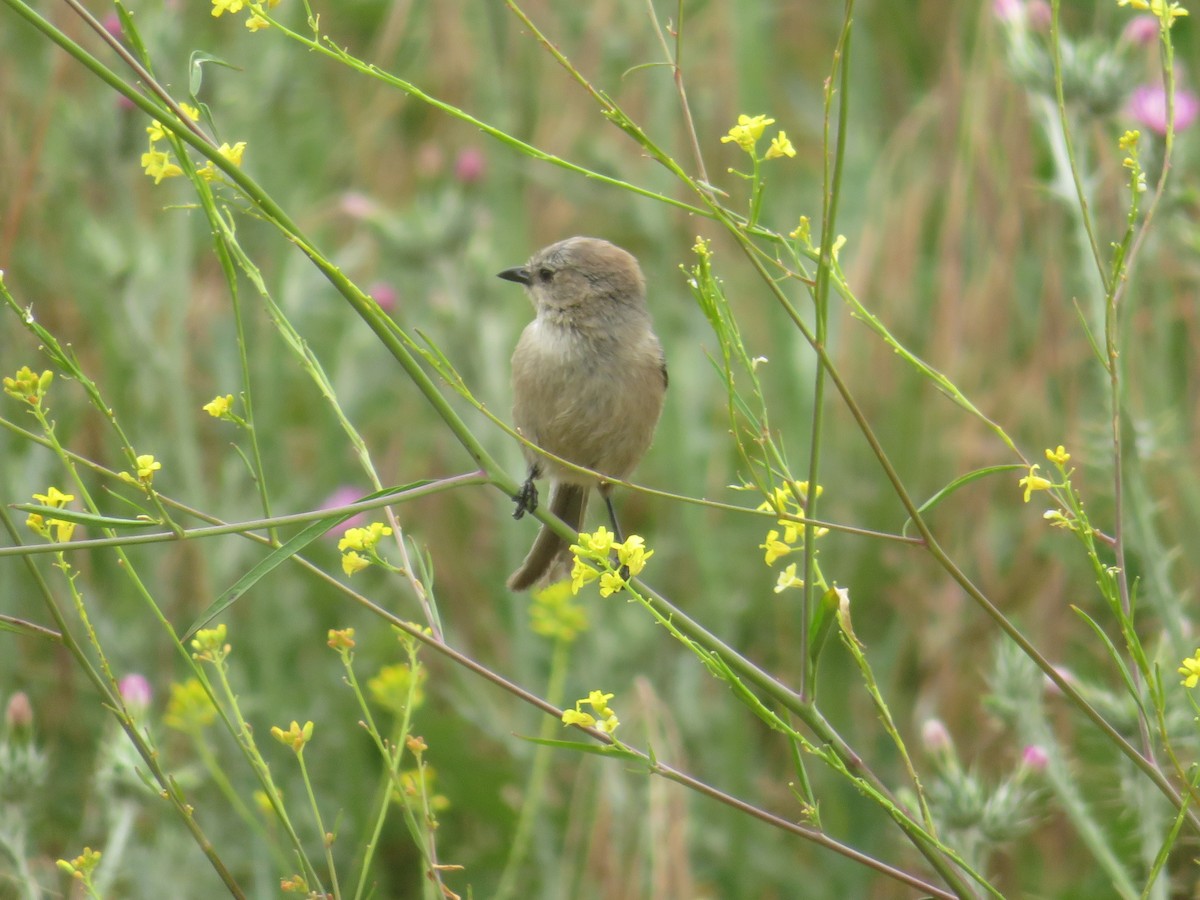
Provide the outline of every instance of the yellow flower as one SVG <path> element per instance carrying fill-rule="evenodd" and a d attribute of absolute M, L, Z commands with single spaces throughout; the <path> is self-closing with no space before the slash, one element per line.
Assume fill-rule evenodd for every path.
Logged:
<path fill-rule="evenodd" d="M 1127 130 L 1121 137 L 1118 143 L 1119 149 L 1128 152 L 1136 148 L 1140 139 L 1140 132 L 1136 130 Z"/>
<path fill-rule="evenodd" d="M 268 20 L 255 12 L 245 22 L 246 27 L 253 33 L 263 29 L 268 28 L 270 24 Z"/>
<path fill-rule="evenodd" d="M 52 486 L 47 489 L 47 494 L 39 494 L 35 493 L 33 497 L 37 502 L 43 505 L 61 509 L 68 503 L 74 501 L 75 496 L 61 492 L 55 487 Z"/>
<path fill-rule="evenodd" d="M 811 226 L 808 216 L 800 216 L 799 223 L 796 229 L 790 232 L 788 236 L 793 239 L 797 239 L 806 244 L 809 242 L 811 234 L 810 230 Z"/>
<path fill-rule="evenodd" d="M 55 530 L 55 540 L 60 543 L 65 543 L 70 541 L 76 526 L 76 523 L 58 519 L 50 519 L 48 524 L 54 526 Z"/>
<path fill-rule="evenodd" d="M 571 575 L 571 586 L 572 594 L 578 594 L 584 585 L 598 578 L 600 572 L 577 556 L 576 555 Z"/>
<path fill-rule="evenodd" d="M 1197 649 L 1196 653 L 1191 657 L 1184 659 L 1181 666 L 1178 670 L 1179 674 L 1186 676 L 1181 683 L 1189 689 L 1195 687 L 1200 680 L 1200 649 Z"/>
<path fill-rule="evenodd" d="M 382 538 L 393 533 L 391 528 L 380 522 L 375 522 L 363 527 L 353 527 L 346 530 L 337 547 L 339 551 L 353 550 L 362 551 L 369 551 L 375 548 Z"/>
<path fill-rule="evenodd" d="M 228 395 L 214 397 L 209 403 L 203 405 L 202 409 L 214 418 L 224 418 L 229 415 L 233 401 L 233 394 L 226 394 Z"/>
<path fill-rule="evenodd" d="M 41 375 L 37 375 L 27 366 L 23 366 L 16 372 L 14 377 L 3 377 L 3 391 L 15 399 L 21 400 L 35 406 L 39 404 L 46 393 L 53 379 L 53 373 L 49 370 L 42 371 Z"/>
<path fill-rule="evenodd" d="M 1174 19 L 1188 15 L 1188 11 L 1177 2 L 1170 2 L 1170 0 L 1118 0 L 1118 6 L 1128 6 L 1137 10 L 1149 11 L 1169 28 L 1172 27 Z"/>
<path fill-rule="evenodd" d="M 777 136 L 773 138 L 770 146 L 764 155 L 764 159 L 768 160 L 783 157 L 795 157 L 796 151 L 784 131 L 780 131 Z"/>
<path fill-rule="evenodd" d="M 205 661 L 218 662 L 224 659 L 231 651 L 230 645 L 226 643 L 227 629 L 224 624 L 219 624 L 211 629 L 200 629 L 191 643 L 194 652 L 194 658 Z"/>
<path fill-rule="evenodd" d="M 1033 491 L 1047 490 L 1053 487 L 1053 483 L 1043 477 L 1036 475 L 1036 471 L 1041 467 L 1035 463 L 1030 468 L 1027 476 L 1019 480 L 1018 485 L 1024 488 L 1024 502 L 1029 503 Z"/>
<path fill-rule="evenodd" d="M 162 464 L 157 461 L 153 455 L 146 454 L 136 456 L 136 473 L 139 480 L 143 482 L 148 483 L 153 480 L 154 473 L 162 468 Z"/>
<path fill-rule="evenodd" d="M 565 710 L 562 715 L 562 720 L 565 725 L 578 725 L 584 727 L 592 727 L 611 735 L 620 724 L 619 719 L 613 710 L 608 705 L 608 701 L 615 695 L 597 690 L 592 690 L 588 697 L 577 701 L 574 710 Z M 584 712 L 581 707 L 586 703 L 591 706 L 595 715 Z"/>
<path fill-rule="evenodd" d="M 212 0 L 213 8 L 211 14 L 214 17 L 220 17 L 224 12 L 235 13 L 240 12 L 244 6 L 245 0 Z"/>
<path fill-rule="evenodd" d="M 646 551 L 643 538 L 637 535 L 632 535 L 620 545 L 614 545 L 618 552 L 618 559 L 623 566 L 627 567 L 631 576 L 636 576 L 644 569 L 646 561 L 654 554 L 654 550 Z"/>
<path fill-rule="evenodd" d="M 172 683 L 170 687 L 170 695 L 164 717 L 164 724 L 173 729 L 190 733 L 194 733 L 211 724 L 215 719 L 217 711 L 200 681 L 194 677 L 183 683 Z"/>
<path fill-rule="evenodd" d="M 231 146 L 227 143 L 223 142 L 219 148 L 219 153 L 236 166 L 241 166 L 243 156 L 246 146 L 246 142 L 240 141 Z"/>
<path fill-rule="evenodd" d="M 597 715 L 604 716 L 611 715 L 612 711 L 608 705 L 608 701 L 614 697 L 614 693 L 605 693 L 599 690 L 590 691 L 586 702 L 593 708 Z"/>
<path fill-rule="evenodd" d="M 150 150 L 142 155 L 141 162 L 146 174 L 155 179 L 155 184 L 159 184 L 164 178 L 176 177 L 182 175 L 182 169 L 176 164 L 171 162 L 166 152 L 155 150 Z"/>
<path fill-rule="evenodd" d="M 623 589 L 626 583 L 619 573 L 613 572 L 606 572 L 600 575 L 599 585 L 600 589 L 600 596 L 606 597 Z"/>
<path fill-rule="evenodd" d="M 42 514 L 30 513 L 25 523 L 28 528 L 35 533 L 49 540 L 50 538 L 49 529 Z"/>
<path fill-rule="evenodd" d="M 82 854 L 69 861 L 62 859 L 55 860 L 57 867 L 91 888 L 91 876 L 98 866 L 102 857 L 101 851 L 93 851 L 90 847 L 85 847 Z"/>
<path fill-rule="evenodd" d="M 796 576 L 797 564 L 793 563 L 787 566 L 778 576 L 777 583 L 774 589 L 774 593 L 781 593 L 785 590 L 793 587 L 802 588 L 804 584 L 803 579 Z"/>
<path fill-rule="evenodd" d="M 728 134 L 721 138 L 721 142 L 725 143 L 734 142 L 748 153 L 752 153 L 766 126 L 773 124 L 775 120 L 762 115 L 751 117 L 743 114 L 738 116 L 738 124 L 729 130 Z"/>
<path fill-rule="evenodd" d="M 396 715 L 402 715 L 409 710 L 414 710 L 421 706 L 424 700 L 423 686 L 427 677 L 426 670 L 421 666 L 414 667 L 407 663 L 397 663 L 381 668 L 376 675 L 368 680 L 367 686 L 373 700 Z"/>
<path fill-rule="evenodd" d="M 352 576 L 370 566 L 370 560 L 356 552 L 352 552 L 343 554 L 342 559 L 342 566 L 344 573 L 348 576 Z"/>
<path fill-rule="evenodd" d="M 1064 465 L 1071 457 L 1065 449 L 1063 445 L 1058 445 L 1055 450 L 1045 449 L 1045 455 L 1048 460 L 1060 466 Z"/>
<path fill-rule="evenodd" d="M 285 745 L 291 746 L 294 751 L 300 752 L 304 747 L 311 740 L 314 726 L 312 721 L 308 721 L 302 728 L 297 721 L 293 720 L 288 730 L 284 730 L 275 725 L 271 729 L 272 736 Z"/>
<path fill-rule="evenodd" d="M 766 542 L 758 546 L 765 551 L 765 564 L 769 566 L 773 565 L 778 558 L 792 552 L 794 548 L 783 541 L 779 540 L 779 532 L 775 530 L 770 530 L 766 537 Z"/>
<path fill-rule="evenodd" d="M 594 727 L 596 723 L 596 719 L 589 714 L 573 710 L 564 710 L 561 719 L 565 725 L 578 725 L 582 727 Z"/>
<path fill-rule="evenodd" d="M 535 633 L 553 639 L 568 642 L 575 640 L 589 626 L 584 608 L 574 603 L 572 599 L 577 590 L 574 585 L 574 571 L 571 582 L 561 581 L 534 592 L 530 609 L 531 627 Z M 582 564 L 576 559 L 576 565 Z"/>
<path fill-rule="evenodd" d="M 613 545 L 614 537 L 604 526 L 600 526 L 594 534 L 580 533 L 579 537 L 580 545 L 594 556 L 606 556 Z"/>
<path fill-rule="evenodd" d="M 327 645 L 331 648 L 337 650 L 349 650 L 355 648 L 354 631 L 353 627 L 344 629 L 330 629 L 327 634 Z"/>
<path fill-rule="evenodd" d="M 1043 515 L 1043 519 L 1047 521 L 1054 527 L 1070 529 L 1073 528 L 1073 522 L 1061 510 L 1047 510 Z"/>

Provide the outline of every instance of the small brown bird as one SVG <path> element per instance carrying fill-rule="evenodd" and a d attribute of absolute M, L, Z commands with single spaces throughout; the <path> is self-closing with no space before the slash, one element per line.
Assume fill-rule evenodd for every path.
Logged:
<path fill-rule="evenodd" d="M 610 243 L 596 238 L 572 237 L 536 252 L 526 265 L 505 270 L 498 277 L 525 285 L 535 309 L 535 318 L 524 330 L 512 357 L 513 417 L 518 430 L 538 447 L 565 460 L 616 479 L 626 480 L 649 447 L 661 412 L 668 380 L 665 360 L 646 305 L 644 279 L 634 256 Z M 597 486 L 606 503 L 618 541 L 622 538 L 611 501 L 612 483 L 566 469 L 526 448 L 530 472 L 516 500 L 515 519 L 537 507 L 536 480 L 545 472 L 551 479 L 550 511 L 576 531 L 580 531 L 591 486 Z M 518 591 L 565 577 L 571 565 L 567 542 L 543 525 L 521 567 L 509 577 L 508 588 Z"/>

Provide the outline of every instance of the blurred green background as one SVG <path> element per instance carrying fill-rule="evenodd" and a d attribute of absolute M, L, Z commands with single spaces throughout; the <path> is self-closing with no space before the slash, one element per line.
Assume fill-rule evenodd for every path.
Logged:
<path fill-rule="evenodd" d="M 415 100 L 192 1 L 130 4 L 161 80 L 185 100 L 192 51 L 212 52 L 233 67 L 205 66 L 202 93 L 226 142 L 247 141 L 244 166 L 337 264 L 408 329 L 428 333 L 493 412 L 508 415 L 508 356 L 531 311 L 520 290 L 493 277 L 543 245 L 574 233 L 607 237 L 640 257 L 672 381 L 656 443 L 634 478 L 663 491 L 744 503 L 721 382 L 707 360 L 717 347 L 679 272 L 698 233 L 713 238 L 717 268 L 763 378 L 794 471 L 806 471 L 814 356 L 732 245 L 711 223 L 525 157 Z M 921 2 L 856 4 L 840 258 L 859 297 L 916 353 L 944 372 L 1034 460 L 1047 445 L 1068 444 L 1095 521 L 1112 521 L 1105 388 L 1072 300 L 1091 310 L 1091 285 L 1038 119 L 1037 79 L 1013 71 L 990 3 Z M 155 184 L 140 170 L 147 120 L 7 10 L 0 17 L 0 264 L 10 291 L 79 356 L 136 444 L 163 462 L 156 488 L 230 522 L 259 515 L 254 485 L 230 444 L 245 437 L 200 411 L 214 395 L 239 392 L 238 350 L 226 286 L 185 180 Z M 909 897 L 860 868 L 710 802 L 596 759 L 559 754 L 519 897 Z M 498 3 L 347 0 L 316 10 L 334 42 L 535 146 L 591 168 L 688 201 Z M 1128 295 L 1127 392 L 1139 474 L 1131 483 L 1131 564 L 1145 580 L 1147 630 L 1158 627 L 1157 602 L 1181 603 L 1195 581 L 1197 345 L 1194 134 L 1180 134 L 1175 181 Z M 764 222 L 783 232 L 820 215 L 822 91 L 842 18 L 838 3 L 685 2 L 683 72 L 710 178 L 742 206 L 741 151 L 718 141 L 740 113 L 768 113 L 796 144 L 797 158 L 769 163 Z M 1010 771 L 1022 749 L 983 705 L 996 629 L 920 550 L 834 533 L 819 548 L 825 575 L 850 590 L 857 628 L 905 735 L 938 716 L 985 776 Z M 324 636 L 331 626 L 358 629 L 360 675 L 402 658 L 391 630 L 302 573 L 281 567 L 227 613 L 236 686 L 259 735 L 294 718 L 318 723 L 308 757 L 349 867 L 375 786 L 371 748 Z M 574 646 L 566 700 L 598 687 L 616 693 L 625 739 L 730 792 L 796 820 L 787 749 L 636 607 L 590 597 L 591 630 Z M 367 329 L 301 254 L 263 223 L 242 216 L 238 232 L 280 304 L 313 348 L 390 484 L 467 472 L 473 465 Z M 527 776 L 540 714 L 429 653 L 429 699 L 416 719 L 450 808 L 440 815 L 440 858 L 467 868 L 451 885 L 492 897 Z M 1056 661 L 1111 686 L 1114 678 L 1068 604 L 1099 612 L 1087 563 L 1018 496 L 1015 475 L 976 483 L 932 514 L 933 529 L 974 581 Z M 798 620 L 761 560 L 762 521 L 622 492 L 624 523 L 657 550 L 647 581 L 782 680 L 796 681 Z M 502 586 L 534 534 L 497 491 L 474 487 L 399 508 L 401 523 L 431 554 L 446 635 L 453 645 L 537 693 L 545 688 L 549 647 L 528 629 L 527 600 Z M 40 875 L 52 882 L 52 859 L 104 843 L 107 827 L 92 772 L 107 716 L 66 656 L 30 639 L 0 636 L 0 695 L 28 691 L 53 773 L 33 828 Z M 841 370 L 914 497 L 922 499 L 972 467 L 1016 461 L 983 425 L 967 417 L 839 307 L 830 343 Z M 370 490 L 333 417 L 246 289 L 256 412 L 275 513 L 315 509 L 339 488 Z M 556 45 L 690 171 L 693 162 L 666 66 L 642 1 L 531 3 L 525 9 Z M 75 556 L 95 625 L 119 670 L 149 677 L 159 713 L 180 663 L 107 552 Z M 130 554 L 168 616 L 180 630 L 263 554 L 246 540 L 226 538 L 134 549 Z M 906 517 L 850 417 L 834 398 L 827 406 L 823 517 L 895 532 Z M 146 799 L 115 897 L 212 896 L 218 881 L 164 809 Z M 1029 839 L 995 859 L 997 882 L 1016 896 L 1106 896 L 1110 889 L 1051 810 Z M 1122 92 L 1154 74 L 1153 49 L 1125 48 L 1123 75 L 1075 136 L 1094 186 L 1102 247 L 1123 225 Z M 821 701 L 833 723 L 895 785 L 904 780 L 853 667 L 836 648 L 823 661 Z M 831 834 L 894 863 L 921 867 L 889 822 L 839 780 L 817 771 L 823 821 Z M 274 896 L 280 874 L 196 770 L 197 813 L 252 896 Z M 56 381 L 50 401 L 61 441 L 114 469 L 124 466 L 109 432 L 76 385 Z M 50 453 L 0 430 L 0 500 L 18 503 L 64 479 Z M 423 877 L 402 825 L 385 832 L 375 897 L 418 897 Z M 1066 4 L 1064 30 L 1112 50 L 1129 15 L 1110 2 Z M 46 622 L 22 563 L 0 558 L 0 612 Z M 43 367 L 35 343 L 12 314 L 0 315 L 0 372 Z M 369 570 L 354 585 L 406 619 L 420 615 L 404 583 Z M 455 398 L 490 450 L 517 476 L 523 468 L 515 443 Z M 42 12 L 106 60 L 112 57 L 64 4 Z M 289 752 L 266 748 L 287 795 L 302 796 Z M 1181 79 L 1196 69 L 1190 22 L 1176 28 Z M 187 743 L 163 733 L 167 764 L 192 771 Z M 227 772 L 248 797 L 251 780 L 226 741 Z M 337 572 L 333 539 L 309 555 Z M 275 11 L 303 31 L 294 0 Z M 3 418 L 33 426 L 7 397 Z M 1116 804 L 1115 788 L 1099 784 L 1094 802 Z M 676 18 L 676 4 L 656 3 L 661 21 Z"/>

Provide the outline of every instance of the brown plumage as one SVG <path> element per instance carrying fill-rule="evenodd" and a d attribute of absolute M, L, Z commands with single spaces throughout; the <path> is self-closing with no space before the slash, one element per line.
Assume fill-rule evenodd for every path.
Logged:
<path fill-rule="evenodd" d="M 605 240 L 576 236 L 539 250 L 526 265 L 506 270 L 498 276 L 525 285 L 534 306 L 536 317 L 523 331 L 512 358 L 514 424 L 526 438 L 553 455 L 619 480 L 627 479 L 649 447 L 661 412 L 667 381 L 665 360 L 646 305 L 644 281 L 635 257 Z M 535 480 L 545 473 L 551 480 L 550 510 L 576 531 L 581 529 L 591 486 L 598 486 L 611 514 L 611 484 L 564 468 L 526 448 L 530 469 L 525 488 L 518 497 L 517 517 L 536 506 Z M 563 578 L 571 570 L 567 543 L 543 525 L 522 566 L 507 580 L 512 591 Z M 620 534 L 614 515 L 613 531 Z"/>

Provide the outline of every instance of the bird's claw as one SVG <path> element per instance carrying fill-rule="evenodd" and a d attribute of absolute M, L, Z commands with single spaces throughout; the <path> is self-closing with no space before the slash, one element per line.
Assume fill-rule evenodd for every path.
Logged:
<path fill-rule="evenodd" d="M 538 507 L 538 490 L 532 477 L 524 482 L 518 493 L 511 497 L 516 505 L 512 518 L 520 520 L 526 512 L 533 513 Z"/>

